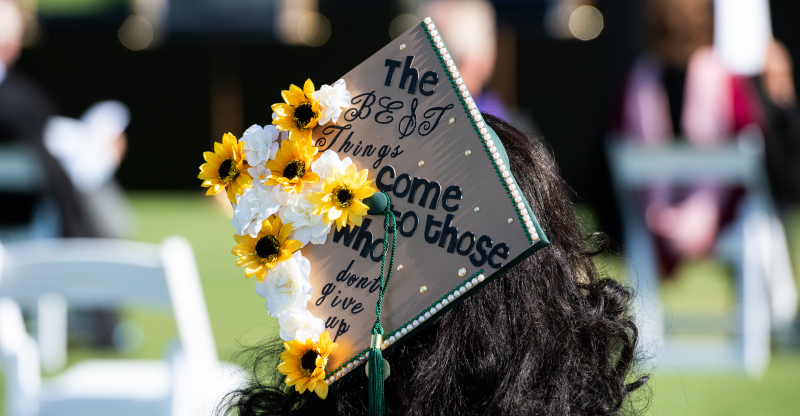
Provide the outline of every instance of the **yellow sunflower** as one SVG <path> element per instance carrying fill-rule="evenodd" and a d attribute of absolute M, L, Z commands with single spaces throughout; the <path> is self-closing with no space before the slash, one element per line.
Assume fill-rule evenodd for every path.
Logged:
<path fill-rule="evenodd" d="M 310 171 L 310 166 L 319 149 L 313 145 L 311 139 L 292 139 L 282 141 L 279 149 L 274 160 L 266 161 L 266 168 L 272 171 L 265 185 L 271 185 L 282 184 L 287 192 L 294 189 L 297 192 L 301 192 L 305 183 L 316 183 L 320 179 L 318 175 Z"/>
<path fill-rule="evenodd" d="M 276 125 L 279 130 L 286 131 L 290 131 L 290 139 L 301 138 L 311 138 L 311 131 L 317 125 L 321 111 L 319 101 L 313 98 L 313 94 L 315 91 L 314 83 L 309 79 L 307 79 L 302 90 L 298 87 L 292 84 L 289 90 L 283 90 L 281 94 L 285 103 L 272 104 L 272 110 L 276 113 L 278 117 L 274 119 L 272 124 Z"/>
<path fill-rule="evenodd" d="M 320 335 L 317 342 L 312 337 L 304 341 L 294 340 L 283 343 L 286 349 L 280 356 L 282 361 L 277 368 L 282 374 L 286 375 L 285 383 L 289 386 L 294 385 L 297 392 L 302 394 L 307 389 L 312 392 L 316 392 L 321 399 L 325 399 L 328 392 L 328 386 L 325 379 L 325 368 L 329 354 L 339 345 L 331 341 L 328 331 Z"/>
<path fill-rule="evenodd" d="M 292 224 L 282 225 L 280 218 L 276 216 L 271 216 L 262 222 L 261 230 L 255 238 L 248 235 L 242 236 L 234 235 L 237 244 L 232 250 L 232 254 L 239 256 L 236 266 L 246 266 L 245 273 L 247 279 L 255 274 L 259 282 L 263 280 L 268 270 L 273 268 L 278 262 L 282 262 L 292 258 L 292 253 L 302 248 L 302 243 L 295 240 L 288 240 L 287 237 L 292 230 Z"/>
<path fill-rule="evenodd" d="M 223 136 L 222 143 L 214 143 L 214 152 L 203 152 L 205 163 L 199 167 L 201 172 L 197 177 L 203 180 L 202 187 L 210 187 L 205 195 L 215 195 L 227 188 L 227 194 L 231 203 L 236 203 L 235 195 L 242 195 L 245 189 L 252 186 L 251 178 L 245 168 L 243 157 L 243 148 L 244 142 L 239 142 L 230 132 Z"/>
<path fill-rule="evenodd" d="M 337 230 L 341 230 L 346 224 L 361 226 L 363 217 L 367 215 L 368 207 L 360 201 L 371 196 L 378 190 L 370 186 L 372 180 L 367 180 L 369 170 L 365 169 L 358 172 L 354 164 L 350 164 L 343 174 L 338 169 L 334 169 L 330 177 L 325 181 L 323 191 L 311 193 L 306 196 L 307 200 L 315 204 L 313 214 L 318 215 L 323 212 L 326 225 L 332 221 L 336 222 Z"/>

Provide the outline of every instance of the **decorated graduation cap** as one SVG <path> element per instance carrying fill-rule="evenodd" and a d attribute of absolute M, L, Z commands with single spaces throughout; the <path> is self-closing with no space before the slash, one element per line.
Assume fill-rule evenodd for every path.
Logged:
<path fill-rule="evenodd" d="M 531 208 L 517 186 L 500 139 L 483 120 L 431 18 L 427 18 L 333 83 L 317 88 L 311 80 L 282 92 L 283 102 L 273 105 L 272 125 L 250 127 L 239 140 L 229 133 L 205 157 L 199 177 L 211 195 L 225 191 L 234 207 L 235 246 L 232 251 L 247 277 L 256 277 L 256 292 L 266 299 L 267 312 L 278 320 L 285 347 L 278 369 L 299 393 L 312 392 L 325 399 L 329 386 L 364 366 L 368 367 L 371 414 L 382 414 L 382 382 L 388 374 L 380 352 L 400 344 L 466 297 L 548 243 Z"/>

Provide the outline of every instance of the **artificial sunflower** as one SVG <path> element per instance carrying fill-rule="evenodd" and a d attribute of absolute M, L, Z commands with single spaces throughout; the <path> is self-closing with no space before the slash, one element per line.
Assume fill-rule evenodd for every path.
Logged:
<path fill-rule="evenodd" d="M 357 173 L 355 165 L 351 164 L 347 168 L 343 174 L 337 169 L 333 169 L 330 177 L 325 181 L 323 191 L 311 193 L 306 196 L 307 200 L 315 204 L 313 212 L 316 215 L 324 214 L 324 220 L 326 224 L 336 221 L 337 230 L 341 230 L 346 224 L 361 226 L 363 217 L 367 215 L 368 207 L 360 201 L 371 196 L 378 190 L 371 186 L 372 180 L 367 180 L 368 170 L 364 169 Z"/>
<path fill-rule="evenodd" d="M 319 150 L 312 142 L 310 138 L 305 139 L 295 139 L 285 140 L 281 142 L 281 146 L 276 155 L 274 160 L 266 161 L 266 167 L 272 172 L 265 184 L 266 185 L 273 185 L 280 184 L 284 186 L 286 191 L 294 190 L 301 193 L 305 183 L 315 183 L 319 181 L 319 176 L 315 173 L 311 172 L 310 166 Z"/>
<path fill-rule="evenodd" d="M 277 117 L 273 119 L 273 124 L 280 130 L 290 132 L 290 139 L 301 138 L 306 138 L 311 139 L 311 131 L 317 125 L 321 112 L 319 101 L 313 98 L 315 90 L 313 82 L 307 78 L 303 90 L 292 84 L 289 90 L 283 90 L 281 93 L 285 103 L 272 104 L 272 110 L 276 113 Z"/>
<path fill-rule="evenodd" d="M 292 258 L 292 253 L 302 248 L 302 243 L 296 240 L 286 239 L 292 230 L 292 224 L 282 225 L 280 218 L 276 216 L 271 216 L 262 222 L 261 230 L 255 238 L 248 235 L 242 236 L 234 235 L 237 244 L 232 250 L 232 254 L 239 256 L 236 266 L 246 266 L 245 273 L 247 279 L 255 274 L 259 283 L 263 280 L 268 270 L 272 269 L 278 262 L 282 262 Z"/>
<path fill-rule="evenodd" d="M 316 392 L 321 399 L 325 399 L 328 392 L 328 386 L 325 379 L 325 368 L 329 354 L 339 345 L 331 341 L 328 331 L 322 333 L 316 342 L 312 337 L 304 341 L 294 340 L 283 343 L 286 349 L 280 356 L 282 361 L 277 368 L 282 374 L 286 375 L 285 383 L 289 386 L 294 385 L 297 392 L 302 394 L 307 389 L 312 392 Z"/>
<path fill-rule="evenodd" d="M 240 142 L 230 133 L 223 135 L 222 143 L 214 142 L 214 152 L 204 152 L 203 156 L 206 161 L 200 168 L 201 173 L 197 176 L 204 181 L 201 186 L 209 188 L 206 195 L 215 195 L 227 188 L 227 196 L 231 203 L 236 203 L 235 195 L 242 195 L 245 189 L 252 186 L 251 178 L 245 168 L 243 156 L 243 148 L 244 142 Z"/>

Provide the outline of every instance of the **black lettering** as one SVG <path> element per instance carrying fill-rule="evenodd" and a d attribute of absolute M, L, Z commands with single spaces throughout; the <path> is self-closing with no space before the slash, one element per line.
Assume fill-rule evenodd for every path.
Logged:
<path fill-rule="evenodd" d="M 357 314 L 363 311 L 364 309 L 362 303 L 356 303 L 351 310 L 351 313 L 356 314 Z"/>
<path fill-rule="evenodd" d="M 335 336 L 333 340 L 335 342 L 338 338 L 338 336 L 342 335 L 348 331 L 350 327 L 350 325 L 345 324 L 345 320 L 343 318 L 340 323 Z"/>
<path fill-rule="evenodd" d="M 374 154 L 375 150 L 375 148 L 371 143 L 364 148 L 363 156 L 370 157 Z"/>
<path fill-rule="evenodd" d="M 322 137 L 317 140 L 315 144 L 320 150 L 320 152 L 330 149 L 337 140 L 342 131 L 351 129 L 353 125 L 349 124 L 343 126 L 331 125 L 326 127 L 322 130 L 323 135 L 328 135 L 335 131 L 336 131 L 336 134 L 331 142 L 326 146 L 328 147 L 323 148 L 326 144 L 328 140 L 326 137 Z"/>
<path fill-rule="evenodd" d="M 374 118 L 377 123 L 382 124 L 388 124 L 392 122 L 394 118 L 390 115 L 393 114 L 393 110 L 397 110 L 402 109 L 404 105 L 402 101 L 392 101 L 385 105 L 383 104 L 383 100 L 386 99 L 391 100 L 391 97 L 382 97 L 379 101 L 379 105 L 385 109 L 376 113 Z M 385 113 L 389 113 L 384 116 L 383 121 L 378 118 Z"/>
<path fill-rule="evenodd" d="M 424 233 L 425 240 L 430 244 L 436 244 L 439 239 L 441 232 L 437 231 L 431 236 L 429 232 L 431 228 L 436 227 L 440 227 L 443 223 L 440 221 L 436 221 L 433 215 L 428 214 L 427 217 Z"/>
<path fill-rule="evenodd" d="M 397 145 L 396 147 L 395 145 L 394 151 L 390 154 L 391 158 L 395 158 L 404 152 L 401 150 L 399 145 Z"/>
<path fill-rule="evenodd" d="M 348 287 L 352 286 L 358 279 L 360 277 L 355 274 L 356 273 L 352 273 L 348 275 L 348 276 L 346 284 Z"/>
<path fill-rule="evenodd" d="M 432 89 L 428 91 L 424 90 L 426 83 L 434 86 L 438 85 L 438 76 L 436 72 L 432 71 L 429 71 L 424 74 L 420 80 L 419 85 L 419 90 L 421 94 L 425 96 L 429 96 L 433 94 L 434 90 Z"/>
<path fill-rule="evenodd" d="M 502 265 L 502 263 L 498 263 L 493 260 L 496 255 L 505 260 L 508 256 L 508 247 L 506 243 L 501 243 L 493 247 L 489 255 L 488 260 L 488 265 L 494 268 L 500 268 Z"/>
<path fill-rule="evenodd" d="M 349 275 L 349 271 L 355 260 L 351 260 L 351 261 L 347 267 L 347 268 L 341 271 L 337 274 L 336 281 L 338 282 L 342 282 L 346 280 L 347 279 L 347 275 Z"/>
<path fill-rule="evenodd" d="M 465 256 L 469 254 L 473 248 L 475 243 L 475 235 L 471 232 L 467 231 L 459 238 L 458 243 L 456 248 L 456 252 L 460 255 Z M 462 249 L 464 239 L 469 239 L 469 245 L 466 249 Z"/>
<path fill-rule="evenodd" d="M 405 63 L 402 74 L 399 86 L 400 89 L 405 89 L 406 82 L 410 76 L 411 80 L 408 87 L 408 94 L 415 94 L 419 77 L 419 74 L 417 69 L 411 67 L 412 61 L 413 63 L 414 56 L 408 56 L 405 61 Z"/>
<path fill-rule="evenodd" d="M 387 184 L 382 181 L 383 176 L 388 173 L 392 179 L 394 178 L 396 173 L 395 169 L 391 165 L 387 165 L 382 168 L 379 172 L 376 178 L 376 185 L 379 191 L 391 192 L 393 188 L 393 184 Z"/>
<path fill-rule="evenodd" d="M 451 237 L 449 243 L 447 247 L 447 252 L 451 253 L 455 252 L 457 244 L 458 238 L 458 229 L 451 225 L 454 215 L 452 214 L 447 214 L 442 230 L 438 245 L 440 247 L 444 247 L 448 236 Z"/>
<path fill-rule="evenodd" d="M 397 179 L 394 184 L 393 194 L 399 198 L 403 198 L 407 196 L 410 190 L 412 182 L 408 174 L 404 173 L 404 174 L 399 175 Z M 401 180 L 405 180 L 407 184 L 402 192 L 398 191 L 399 185 Z"/>
<path fill-rule="evenodd" d="M 453 104 L 449 104 L 444 107 L 434 107 L 427 110 L 423 113 L 423 117 L 427 120 L 422 122 L 419 126 L 418 133 L 422 136 L 426 136 L 430 134 L 438 125 L 442 117 L 446 111 L 451 109 L 455 106 Z M 435 122 L 431 126 L 430 118 L 434 117 L 436 116 Z"/>
<path fill-rule="evenodd" d="M 410 114 L 401 118 L 400 122 L 398 124 L 398 130 L 400 134 L 399 140 L 410 135 L 416 130 L 416 111 L 418 104 L 418 99 L 414 98 L 411 103 Z"/>
<path fill-rule="evenodd" d="M 448 200 L 454 199 L 457 200 L 462 200 L 462 193 L 459 186 L 454 185 L 447 187 L 444 193 L 442 199 L 442 205 L 444 210 L 448 212 L 455 212 L 459 207 L 459 203 L 452 206 L 448 205 Z"/>
<path fill-rule="evenodd" d="M 387 75 L 385 81 L 385 86 L 391 86 L 393 75 L 395 69 L 400 67 L 402 63 L 399 61 L 390 59 L 386 59 L 385 66 L 388 67 Z"/>
<path fill-rule="evenodd" d="M 346 310 L 355 303 L 355 300 L 351 298 L 344 298 L 343 302 L 342 303 L 342 309 L 345 310 Z"/>
<path fill-rule="evenodd" d="M 352 137 L 353 133 L 354 132 L 350 132 L 350 133 L 342 144 L 339 149 L 339 152 L 343 152 L 345 153 L 349 152 L 352 147 L 353 147 L 353 143 L 351 143 L 349 139 Z"/>
<path fill-rule="evenodd" d="M 326 283 L 328 284 L 324 285 L 321 291 L 322 296 L 317 299 L 315 303 L 317 306 L 321 306 L 324 302 L 327 296 L 335 290 L 336 286 L 331 283 Z"/>
<path fill-rule="evenodd" d="M 370 116 L 371 112 L 371 107 L 377 100 L 373 90 L 372 92 L 364 93 L 354 97 L 351 100 L 351 104 L 361 104 L 361 107 L 352 107 L 344 112 L 344 119 L 350 123 L 358 118 L 363 120 Z"/>
<path fill-rule="evenodd" d="M 370 250 L 370 259 L 374 262 L 380 262 L 383 257 L 383 247 L 384 239 L 382 238 L 377 238 L 373 243 Z M 382 248 L 381 249 L 378 253 L 376 257 L 375 253 L 375 249 L 380 244 Z"/>
<path fill-rule="evenodd" d="M 358 154 L 362 149 L 361 147 L 362 141 L 359 141 L 355 148 L 353 152 L 353 156 L 358 156 Z"/>
<path fill-rule="evenodd" d="M 492 242 L 490 237 L 483 235 L 478 240 L 476 246 L 476 252 L 480 255 L 479 259 L 474 253 L 469 256 L 470 261 L 474 267 L 478 267 L 482 266 L 486 261 L 487 257 L 487 253 L 486 249 L 492 247 Z M 484 245 L 486 246 L 484 249 Z"/>
<path fill-rule="evenodd" d="M 377 159 L 373 165 L 373 168 L 376 169 L 379 167 L 382 162 L 383 159 L 388 155 L 389 155 L 391 148 L 389 145 L 384 145 L 379 149 L 378 154 L 379 158 Z"/>
<path fill-rule="evenodd" d="M 380 288 L 380 277 L 378 277 L 374 279 L 372 284 L 369 290 L 370 293 L 372 293 Z"/>
<path fill-rule="evenodd" d="M 355 287 L 359 289 L 365 289 L 368 287 L 369 283 L 369 278 L 367 277 L 361 277 L 361 278 Z"/>
<path fill-rule="evenodd" d="M 333 242 L 338 243 L 340 239 L 344 236 L 344 243 L 343 243 L 345 247 L 349 247 L 351 242 L 357 234 L 360 227 L 355 226 L 351 229 L 350 225 L 347 225 L 341 229 L 343 230 L 334 229 L 334 233 Z"/>
<path fill-rule="evenodd" d="M 354 250 L 358 250 L 362 241 L 365 241 L 364 247 L 361 250 L 359 254 L 361 257 L 366 258 L 368 255 L 372 245 L 372 233 L 366 230 L 369 226 L 372 221 L 368 218 L 364 218 L 361 226 L 354 242 L 353 247 Z"/>
<path fill-rule="evenodd" d="M 430 202 L 429 209 L 435 210 L 437 206 L 439 197 L 441 192 L 441 185 L 437 182 L 430 182 L 423 178 L 415 177 L 411 186 L 408 202 L 413 204 L 418 186 L 424 186 L 424 191 L 419 202 L 419 206 L 424 207 L 431 190 L 435 191 L 434 195 Z"/>
<path fill-rule="evenodd" d="M 332 299 L 331 306 L 334 307 L 338 306 L 339 303 L 341 303 L 341 300 L 339 300 L 339 296 L 337 294 L 333 300 Z M 339 289 L 338 294 L 341 294 L 341 290 L 340 291 Z"/>
<path fill-rule="evenodd" d="M 417 214 L 413 211 L 408 211 L 403 214 L 402 218 L 398 227 L 399 232 L 402 236 L 407 237 L 411 237 L 415 232 L 417 228 L 419 223 L 419 219 Z M 410 230 L 406 229 L 405 225 L 407 218 L 412 218 L 414 222 L 413 228 L 412 226 Z"/>
<path fill-rule="evenodd" d="M 325 328 L 335 328 L 339 321 L 337 317 L 328 317 L 326 320 Z"/>

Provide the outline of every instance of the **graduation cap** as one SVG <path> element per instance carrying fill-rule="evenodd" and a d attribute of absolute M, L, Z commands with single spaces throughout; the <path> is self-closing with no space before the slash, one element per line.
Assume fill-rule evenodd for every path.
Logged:
<path fill-rule="evenodd" d="M 274 105 L 273 126 L 252 126 L 238 142 L 231 136 L 207 156 L 200 175 L 211 194 L 227 189 L 236 202 L 233 223 L 237 230 L 235 253 L 249 276 L 257 276 L 256 292 L 265 297 L 269 314 L 278 318 L 286 348 L 279 369 L 299 392 L 310 390 L 325 398 L 329 386 L 369 362 L 379 363 L 380 351 L 399 345 L 476 291 L 548 243 L 528 202 L 520 192 L 499 138 L 483 120 L 431 18 L 427 18 L 333 83 L 316 90 L 312 82 L 283 92 L 284 103 Z M 377 390 L 383 381 L 382 364 L 370 367 L 370 407 L 382 406 Z"/>

